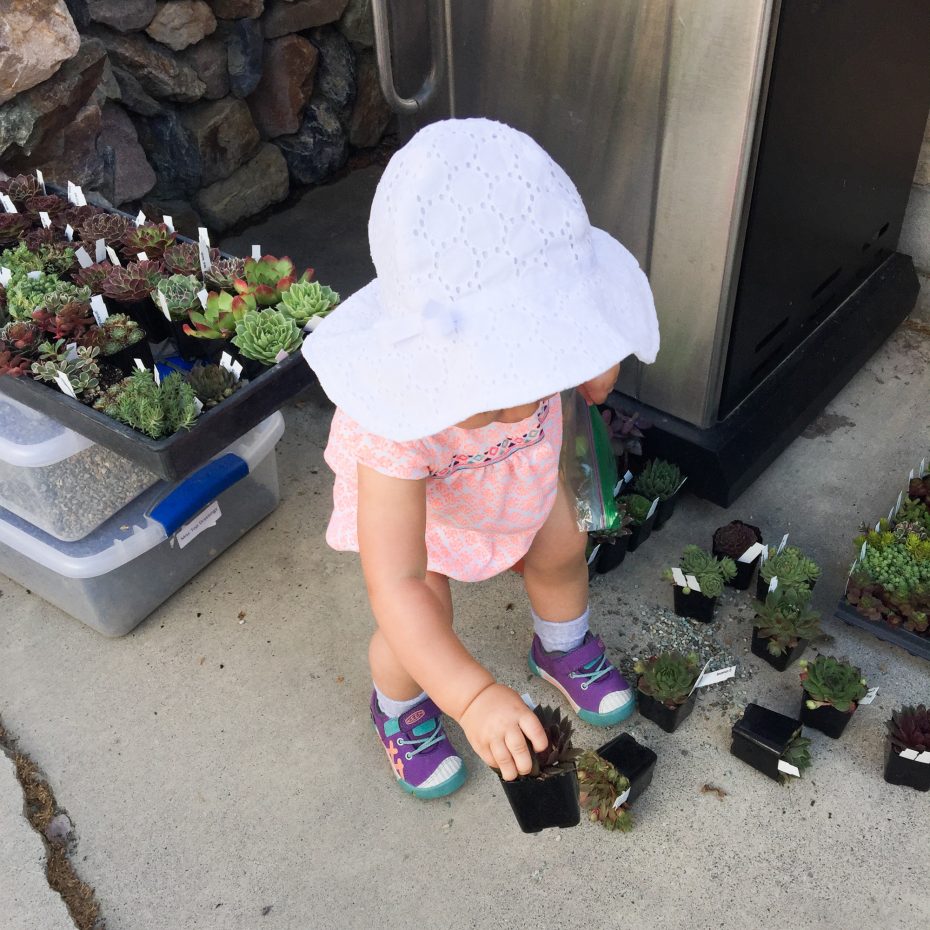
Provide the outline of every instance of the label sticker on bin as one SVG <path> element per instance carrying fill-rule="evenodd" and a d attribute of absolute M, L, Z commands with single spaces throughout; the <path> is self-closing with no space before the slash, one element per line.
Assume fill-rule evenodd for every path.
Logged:
<path fill-rule="evenodd" d="M 182 549 L 204 531 L 215 526 L 222 516 L 218 500 L 214 500 L 211 504 L 198 514 L 195 518 L 184 525 L 177 531 L 176 536 L 177 546 Z"/>
<path fill-rule="evenodd" d="M 779 760 L 777 768 L 779 772 L 800 778 L 801 776 L 800 770 L 795 766 L 783 760 Z"/>

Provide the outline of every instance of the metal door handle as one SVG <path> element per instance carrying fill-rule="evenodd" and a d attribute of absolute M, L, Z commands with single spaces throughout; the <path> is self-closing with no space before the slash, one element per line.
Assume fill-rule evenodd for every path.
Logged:
<path fill-rule="evenodd" d="M 391 44 L 387 7 L 389 0 L 372 0 L 376 54 L 381 88 L 388 103 L 396 111 L 402 113 L 416 113 L 432 98 L 442 80 L 445 64 L 445 54 L 448 37 L 449 12 L 448 7 L 449 0 L 427 0 L 428 17 L 430 28 L 430 69 L 418 91 L 411 97 L 402 97 L 397 91 L 394 81 Z"/>

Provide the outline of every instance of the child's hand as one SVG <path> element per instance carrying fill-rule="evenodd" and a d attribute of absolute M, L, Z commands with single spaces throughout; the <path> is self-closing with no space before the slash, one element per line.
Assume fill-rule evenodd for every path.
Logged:
<path fill-rule="evenodd" d="M 538 752 L 543 752 L 548 745 L 548 738 L 539 720 L 514 690 L 495 683 L 482 690 L 461 715 L 458 720 L 473 748 L 488 765 L 499 770 L 504 780 L 513 780 L 519 774 L 526 775 L 532 770 L 532 759 L 527 743 L 527 738 Z"/>
<path fill-rule="evenodd" d="M 578 386 L 578 391 L 589 405 L 604 403 L 615 385 L 619 374 L 620 367 L 619 363 L 606 372 Z"/>

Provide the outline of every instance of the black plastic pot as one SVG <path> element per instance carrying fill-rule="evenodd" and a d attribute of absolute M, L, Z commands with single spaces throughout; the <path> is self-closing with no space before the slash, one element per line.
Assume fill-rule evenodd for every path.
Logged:
<path fill-rule="evenodd" d="M 135 359 L 140 359 L 148 370 L 154 368 L 154 360 L 149 343 L 144 338 L 133 344 L 107 356 L 101 356 L 100 360 L 120 369 L 124 374 L 129 375 L 136 368 Z"/>
<path fill-rule="evenodd" d="M 626 733 L 622 733 L 597 749 L 597 754 L 615 766 L 619 772 L 627 778 L 630 783 L 629 803 L 635 801 L 646 789 L 652 781 L 657 760 L 657 756 L 654 751 L 641 744 L 633 737 Z"/>
<path fill-rule="evenodd" d="M 680 492 L 677 491 L 668 498 L 660 500 L 657 506 L 653 531 L 659 531 L 674 514 Z"/>
<path fill-rule="evenodd" d="M 791 742 L 801 729 L 800 721 L 750 702 L 741 717 L 732 727 L 731 753 L 773 780 L 781 781 L 781 774 L 778 770 L 778 763 Z"/>
<path fill-rule="evenodd" d="M 930 763 L 923 763 L 908 759 L 902 758 L 892 745 L 890 739 L 886 739 L 885 750 L 885 761 L 884 778 L 887 783 L 909 787 L 922 792 L 930 791 Z"/>
<path fill-rule="evenodd" d="M 234 357 L 242 366 L 241 379 L 252 381 L 259 377 L 266 372 L 275 367 L 266 365 L 256 360 L 247 358 L 233 345 Z"/>
<path fill-rule="evenodd" d="M 744 563 L 737 561 L 740 552 L 735 556 L 721 550 L 716 543 L 716 535 L 722 527 L 715 531 L 712 547 L 712 554 L 717 558 L 728 556 L 733 559 L 736 565 L 736 574 L 732 580 L 726 582 L 727 586 L 740 590 L 747 590 L 751 585 L 754 573 L 762 556 L 758 556 L 752 562 Z M 753 531 L 757 542 L 762 542 L 762 534 L 758 527 L 746 524 Z"/>
<path fill-rule="evenodd" d="M 774 668 L 779 671 L 784 671 L 794 662 L 801 657 L 807 645 L 807 640 L 800 639 L 795 647 L 781 656 L 774 656 L 768 652 L 767 646 L 769 638 L 759 637 L 758 628 L 754 626 L 751 647 L 752 653 L 758 657 L 763 659 Z"/>
<path fill-rule="evenodd" d="M 673 588 L 674 606 L 674 611 L 679 616 L 696 620 L 707 624 L 713 621 L 717 599 L 696 591 L 690 591 L 686 594 L 684 589 L 675 584 Z"/>
<path fill-rule="evenodd" d="M 631 532 L 629 538 L 628 551 L 632 553 L 648 539 L 652 532 L 656 517 L 656 512 L 653 512 L 652 516 L 648 518 L 641 524 L 632 524 L 630 527 Z"/>
<path fill-rule="evenodd" d="M 563 828 L 575 826 L 580 822 L 579 792 L 576 771 L 572 769 L 546 778 L 521 777 L 509 782 L 501 780 L 504 790 L 521 830 L 527 833 L 535 833 L 547 828 Z"/>
<path fill-rule="evenodd" d="M 221 339 L 207 339 L 188 335 L 183 329 L 184 321 L 171 321 L 172 336 L 181 357 L 188 361 L 203 360 L 207 362 L 216 362 L 222 352 L 227 346 L 226 341 Z"/>
<path fill-rule="evenodd" d="M 619 566 L 623 561 L 626 555 L 630 540 L 630 534 L 625 534 L 620 536 L 608 538 L 597 538 L 594 543 L 600 546 L 597 557 L 592 565 L 597 574 L 605 574 Z"/>
<path fill-rule="evenodd" d="M 171 324 L 158 307 L 148 297 L 141 301 L 131 303 L 112 300 L 107 300 L 107 307 L 111 313 L 115 312 L 124 313 L 136 321 L 145 331 L 149 342 L 160 343 L 172 335 Z"/>
<path fill-rule="evenodd" d="M 637 701 L 640 714 L 655 723 L 666 732 L 673 733 L 693 711 L 697 696 L 697 690 L 693 691 L 684 703 L 674 708 L 670 707 L 650 696 L 645 694 L 637 688 Z"/>
<path fill-rule="evenodd" d="M 805 689 L 802 695 L 800 718 L 804 725 L 814 728 L 832 738 L 836 739 L 840 737 L 851 719 L 855 710 L 855 705 L 850 712 L 841 712 L 831 705 L 824 705 L 812 710 L 807 707 L 806 702 L 811 697 Z"/>

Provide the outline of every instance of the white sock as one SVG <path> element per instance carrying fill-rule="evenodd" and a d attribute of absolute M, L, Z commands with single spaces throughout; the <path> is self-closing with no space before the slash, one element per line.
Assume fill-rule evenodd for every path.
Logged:
<path fill-rule="evenodd" d="M 531 610 L 535 633 L 539 636 L 543 649 L 547 652 L 569 652 L 581 645 L 589 629 L 589 608 L 583 614 L 576 619 L 562 622 L 555 622 L 543 620 Z"/>
<path fill-rule="evenodd" d="M 380 710 L 388 716 L 394 718 L 401 716 L 411 709 L 417 704 L 427 697 L 426 693 L 422 692 L 418 695 L 408 700 L 395 700 L 388 697 L 375 686 L 377 697 Z"/>

